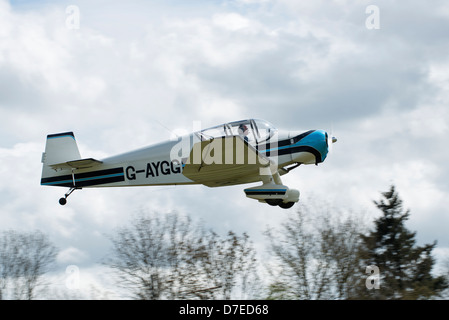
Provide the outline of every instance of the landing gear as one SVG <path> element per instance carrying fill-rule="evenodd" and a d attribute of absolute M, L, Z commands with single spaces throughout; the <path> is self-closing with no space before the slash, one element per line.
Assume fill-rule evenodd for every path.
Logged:
<path fill-rule="evenodd" d="M 67 203 L 67 199 L 75 190 L 80 189 L 82 188 L 80 188 L 73 187 L 64 195 L 65 196 L 59 199 L 59 204 L 61 205 L 65 205 Z"/>
<path fill-rule="evenodd" d="M 280 205 L 281 202 L 282 204 L 282 199 L 265 199 L 265 202 L 271 206 L 276 206 Z"/>
<path fill-rule="evenodd" d="M 262 180 L 263 184 L 259 186 L 243 189 L 247 197 L 257 200 L 262 203 L 266 203 L 271 206 L 278 206 L 284 209 L 288 209 L 292 207 L 295 203 L 299 201 L 300 192 L 295 189 L 291 189 L 287 186 L 283 185 L 278 171 L 271 175 L 268 174 L 263 176 Z M 287 169 L 283 169 L 284 171 Z"/>
<path fill-rule="evenodd" d="M 280 207 L 284 209 L 288 209 L 292 207 L 295 203 L 296 202 L 288 202 L 286 203 L 282 202 L 279 204 L 279 208 Z"/>
<path fill-rule="evenodd" d="M 296 202 L 290 202 L 284 203 L 282 199 L 265 199 L 265 202 L 271 206 L 278 206 L 284 209 L 288 209 L 292 207 Z"/>

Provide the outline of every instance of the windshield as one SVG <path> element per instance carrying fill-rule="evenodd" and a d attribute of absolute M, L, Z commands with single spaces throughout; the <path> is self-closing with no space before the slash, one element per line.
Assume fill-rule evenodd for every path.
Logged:
<path fill-rule="evenodd" d="M 272 124 L 267 121 L 263 120 L 256 119 L 254 121 L 257 133 L 257 138 L 258 142 L 264 141 L 270 139 L 277 130 Z"/>

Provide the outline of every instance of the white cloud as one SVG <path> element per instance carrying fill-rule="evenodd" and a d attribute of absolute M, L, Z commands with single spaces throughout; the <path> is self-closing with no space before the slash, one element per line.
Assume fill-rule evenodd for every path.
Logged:
<path fill-rule="evenodd" d="M 432 140 L 437 139 L 442 141 L 444 136 L 449 134 L 449 111 L 446 105 L 427 105 L 411 111 L 404 116 L 404 122 L 408 127 L 411 139 L 416 138 L 426 138 Z"/>
<path fill-rule="evenodd" d="M 232 31 L 236 31 L 249 28 L 251 24 L 250 20 L 237 13 L 226 13 L 222 14 L 215 14 L 212 18 L 213 23 L 218 26 L 225 29 Z"/>
<path fill-rule="evenodd" d="M 69 248 L 62 249 L 58 254 L 57 260 L 59 262 L 57 263 L 68 264 L 80 263 L 88 257 L 88 254 L 77 248 L 73 247 L 67 247 Z"/>

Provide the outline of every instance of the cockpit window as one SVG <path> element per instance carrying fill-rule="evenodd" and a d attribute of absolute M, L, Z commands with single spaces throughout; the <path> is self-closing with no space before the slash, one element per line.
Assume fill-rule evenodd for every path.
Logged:
<path fill-rule="evenodd" d="M 232 135 L 237 135 L 241 136 L 244 140 L 251 143 L 251 142 L 255 142 L 254 129 L 253 125 L 250 120 L 242 120 L 244 121 L 239 121 L 228 123 L 227 125 L 229 128 Z"/>
<path fill-rule="evenodd" d="M 256 120 L 251 119 L 247 120 L 244 120 L 232 122 L 210 128 L 202 130 L 198 133 L 202 140 L 207 140 L 213 138 L 236 135 L 240 135 L 244 140 L 252 144 L 262 142 L 270 139 L 277 130 L 272 124 L 264 120 L 254 119 Z"/>
<path fill-rule="evenodd" d="M 226 133 L 227 130 L 226 125 L 220 125 L 211 128 L 205 129 L 199 132 L 202 137 L 202 140 L 207 140 L 212 138 L 223 137 L 229 134 Z"/>

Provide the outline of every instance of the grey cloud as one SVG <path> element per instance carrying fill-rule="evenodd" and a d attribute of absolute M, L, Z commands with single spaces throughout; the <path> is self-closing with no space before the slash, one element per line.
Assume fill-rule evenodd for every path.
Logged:
<path fill-rule="evenodd" d="M 22 149 L 20 155 L 6 159 L 8 165 L 16 169 L 1 172 L 4 179 L 15 183 L 2 186 L 1 204 L 5 219 L 20 224 L 21 219 L 50 230 L 64 247 L 77 247 L 93 260 L 81 262 L 86 266 L 102 254 L 108 242 L 98 235 L 126 222 L 127 214 L 139 207 L 160 208 L 164 212 L 174 208 L 205 219 L 208 225 L 217 224 L 221 231 L 237 229 L 260 235 L 258 228 L 267 221 L 275 225 L 281 219 L 278 211 L 245 198 L 240 187 L 213 189 L 197 186 L 157 191 L 151 187 L 125 190 L 84 190 L 73 195 L 69 207 L 60 208 L 56 201 L 67 190 L 39 187 L 40 154 L 43 150 L 45 135 L 55 130 L 74 130 L 84 156 L 89 157 L 94 150 L 119 152 L 169 138 L 169 133 L 157 121 L 171 129 L 181 126 L 190 130 L 192 119 L 210 123 L 221 116 L 227 122 L 232 114 L 220 104 L 216 104 L 220 110 L 207 115 L 208 99 L 226 100 L 243 109 L 241 113 L 269 120 L 280 128 L 299 129 L 327 128 L 333 124 L 339 141 L 326 162 L 318 168 L 302 166 L 284 179 L 291 188 L 300 188 L 305 195 L 315 192 L 322 197 L 327 191 L 342 200 L 359 202 L 361 197 L 372 193 L 374 198 L 392 181 L 418 181 L 447 193 L 444 146 L 445 138 L 435 134 L 420 136 L 417 128 L 411 135 L 407 113 L 435 103 L 445 92 L 428 80 L 429 64 L 446 59 L 447 19 L 427 4 L 388 2 L 378 2 L 381 13 L 381 30 L 365 29 L 365 4 L 360 2 L 358 6 L 291 1 L 287 11 L 280 3 L 267 3 L 250 12 L 241 7 L 211 5 L 204 11 L 191 10 L 181 13 L 167 5 L 156 8 L 144 2 L 128 7 L 125 15 L 119 15 L 123 6 L 105 6 L 87 2 L 78 3 L 83 17 L 80 31 L 52 40 L 63 45 L 61 65 L 66 73 L 54 73 L 55 78 L 74 87 L 59 86 L 53 91 L 36 77 L 36 82 L 22 82 L 25 73 L 18 72 L 6 62 L 0 68 L 0 83 L 5 90 L 0 96 L 0 112 L 8 111 L 8 118 L 2 118 L 1 137 L 2 148 L 24 141 L 35 141 L 34 148 Z M 430 162 L 442 170 L 439 176 L 424 176 L 416 180 L 403 179 L 408 170 L 393 171 L 391 167 L 407 166 L 410 159 L 424 165 Z M 214 24 L 214 15 L 235 10 L 251 27 L 231 31 L 227 29 L 225 15 L 221 25 Z M 434 204 L 428 229 L 436 228 L 432 221 L 438 221 L 438 204 Z M 416 192 L 416 185 L 404 185 L 399 190 L 406 194 Z M 431 126 L 433 115 L 422 112 L 426 126 Z M 40 19 L 45 19 L 46 15 L 33 8 Z M 417 229 L 418 233 L 429 235 L 432 231 Z M 28 123 L 20 125 L 18 119 L 24 116 Z M 438 238 L 445 237 L 442 229 L 438 227 Z M 24 196 L 23 185 L 32 185 Z M 152 17 L 146 20 L 145 11 L 151 11 Z M 45 37 L 53 34 L 50 26 Z M 311 5 L 310 10 L 299 5 Z M 420 217 L 427 213 L 415 212 Z"/>

